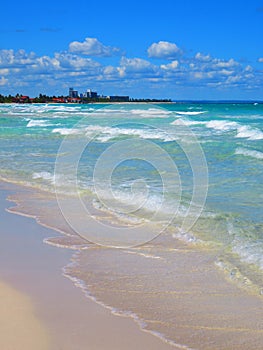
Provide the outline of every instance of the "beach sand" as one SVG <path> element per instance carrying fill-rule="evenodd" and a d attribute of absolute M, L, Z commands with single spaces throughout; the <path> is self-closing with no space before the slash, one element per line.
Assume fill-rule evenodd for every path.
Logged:
<path fill-rule="evenodd" d="M 23 350 L 49 350 L 49 339 L 48 332 L 40 321 L 35 317 L 33 306 L 29 298 L 21 293 L 20 293 L 6 284 L 0 282 L 0 311 L 1 309 L 0 318 L 0 349 L 7 350 L 12 350 L 16 349 Z"/>
<path fill-rule="evenodd" d="M 87 298 L 82 291 L 78 288 L 68 279 L 62 275 L 62 269 L 69 261 L 73 251 L 65 249 L 59 249 L 43 243 L 43 238 L 58 235 L 53 231 L 39 225 L 33 219 L 8 213 L 5 209 L 14 205 L 4 199 L 17 188 L 5 184 L 0 187 L 0 216 L 1 220 L 0 237 L 0 280 L 5 281 L 0 283 L 0 326 L 0 350 L 45 350 L 114 350 L 132 349 L 141 350 L 147 349 L 158 350 L 166 350 L 174 348 L 151 334 L 140 330 L 139 326 L 130 318 L 113 315 L 109 310 Z M 10 188 L 14 189 L 10 193 Z"/>
<path fill-rule="evenodd" d="M 148 330 L 156 330 L 170 339 L 175 339 L 178 346 L 173 346 L 148 332 L 143 331 L 132 318 L 116 316 L 108 309 L 86 297 L 80 288 L 77 288 L 71 280 L 62 275 L 62 268 L 68 264 L 73 252 L 69 249 L 63 249 L 42 243 L 44 238 L 58 236 L 57 232 L 37 224 L 34 219 L 13 214 L 5 211 L 6 207 L 14 207 L 13 203 L 4 201 L 11 189 L 0 192 L 1 233 L 0 238 L 0 278 L 29 297 L 34 308 L 37 319 L 41 320 L 50 338 L 49 350 L 118 350 L 147 349 L 156 350 L 175 349 L 222 350 L 261 350 L 263 346 L 263 307 L 262 298 L 257 291 L 241 288 L 214 265 L 214 256 L 209 256 L 207 251 L 196 248 L 178 241 L 174 242 L 175 249 L 163 253 L 162 260 L 146 259 L 135 254 L 127 254 L 124 250 L 101 249 L 95 247 L 80 255 L 82 269 L 74 270 L 73 276 L 88 281 L 90 292 L 108 305 L 120 309 L 132 310 L 140 317 L 147 320 Z M 39 194 L 30 199 L 31 208 L 30 215 L 37 214 L 36 199 L 44 202 L 38 206 L 45 206 L 47 201 Z M 172 255 L 172 259 L 166 260 L 167 254 Z M 153 270 L 158 278 L 153 275 Z"/>

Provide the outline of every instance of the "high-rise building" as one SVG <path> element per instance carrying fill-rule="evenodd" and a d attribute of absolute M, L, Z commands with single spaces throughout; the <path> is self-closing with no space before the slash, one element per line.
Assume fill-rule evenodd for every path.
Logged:
<path fill-rule="evenodd" d="M 69 89 L 69 97 L 72 98 L 77 98 L 78 96 L 78 91 L 73 89 L 72 87 L 70 88 Z"/>
<path fill-rule="evenodd" d="M 97 98 L 98 96 L 97 92 L 95 92 L 90 89 L 89 89 L 84 93 L 84 97 L 91 98 Z"/>

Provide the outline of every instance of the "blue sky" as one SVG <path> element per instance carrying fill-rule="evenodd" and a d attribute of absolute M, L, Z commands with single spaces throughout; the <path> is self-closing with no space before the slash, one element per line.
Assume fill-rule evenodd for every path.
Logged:
<path fill-rule="evenodd" d="M 263 0 L 252 0 L 243 2 L 226 0 L 216 1 L 207 0 L 191 1 L 164 0 L 159 2 L 133 0 L 132 2 L 118 1 L 54 1 L 36 2 L 15 0 L 1 4 L 0 41 L 0 94 L 19 93 L 35 96 L 41 93 L 56 95 L 66 94 L 71 85 L 81 93 L 90 88 L 104 95 L 123 94 L 141 98 L 204 99 L 263 99 Z"/>

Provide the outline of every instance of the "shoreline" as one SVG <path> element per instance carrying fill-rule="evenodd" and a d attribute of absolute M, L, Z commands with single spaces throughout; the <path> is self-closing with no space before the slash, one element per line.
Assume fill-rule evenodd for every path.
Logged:
<path fill-rule="evenodd" d="M 28 103 L 8 102 L 4 102 L 0 103 L 0 105 L 6 105 L 4 104 L 11 105 L 38 105 L 42 104 L 67 105 L 74 105 L 74 106 L 78 105 L 103 104 L 101 105 L 122 104 L 126 105 L 129 104 L 135 104 L 133 105 L 140 104 L 145 104 L 149 105 L 153 104 L 169 104 L 167 105 L 176 104 L 182 105 L 187 104 L 231 104 L 235 103 L 240 104 L 263 104 L 263 100 L 176 100 L 172 101 L 138 101 L 118 102 L 114 101 L 108 102 L 97 102 L 79 103 L 67 102 L 63 103 L 59 102 L 36 102 Z"/>
<path fill-rule="evenodd" d="M 249 293 L 225 277 L 223 271 L 213 266 L 214 256 L 209 256 L 209 251 L 202 250 L 178 241 L 175 248 L 169 251 L 159 251 L 160 259 L 145 259 L 142 252 L 138 256 L 134 251 L 130 255 L 128 250 L 112 250 L 98 248 L 94 244 L 92 249 L 81 250 L 79 243 L 74 247 L 74 240 L 67 242 L 68 236 L 61 236 L 48 227 L 40 214 L 42 206 L 50 202 L 40 193 L 36 194 L 32 189 L 12 185 L 8 191 L 16 194 L 17 202 L 13 196 L 7 200 L 16 203 L 16 207 L 10 206 L 6 215 L 11 215 L 14 221 L 20 221 L 15 226 L 21 228 L 21 224 L 26 222 L 34 227 L 35 234 L 29 238 L 38 240 L 37 260 L 41 251 L 45 260 L 45 274 L 41 263 L 38 271 L 32 271 L 27 265 L 27 273 L 35 275 L 42 280 L 42 289 L 36 289 L 17 274 L 18 280 L 15 285 L 24 292 L 36 298 L 40 317 L 49 328 L 52 340 L 57 343 L 49 350 L 57 350 L 63 344 L 63 350 L 84 350 L 88 341 L 91 350 L 120 350 L 125 349 L 129 350 L 150 348 L 155 350 L 182 349 L 213 350 L 234 348 L 260 350 L 263 343 L 262 315 L 263 311 L 262 297 Z M 146 287 L 152 283 L 151 273 L 155 270 L 155 266 L 165 273 L 153 281 L 163 287 L 165 292 L 159 295 L 158 288 L 153 295 L 157 296 L 156 302 L 148 311 L 143 298 L 153 292 Z M 123 283 L 127 277 L 120 274 L 119 265 L 127 267 L 136 280 L 136 275 L 143 271 L 146 282 L 145 287 L 141 280 L 138 286 L 131 281 L 127 286 Z M 165 297 L 165 304 L 169 305 L 167 318 L 156 319 L 154 310 L 164 307 L 160 301 Z M 109 280 L 107 276 L 113 276 L 118 272 L 119 280 Z M 26 198 L 30 200 L 30 207 L 21 205 Z M 170 310 L 173 310 L 176 321 L 169 319 Z M 119 299 L 128 296 L 120 308 Z M 172 327 L 167 333 L 165 325 L 170 323 Z M 26 192 L 26 196 L 18 195 L 18 190 Z M 149 324 L 160 324 L 160 328 L 149 326 Z M 166 259 L 167 254 L 173 258 L 167 263 Z M 133 271 L 133 266 L 138 265 L 141 269 Z M 171 272 L 174 276 L 174 282 L 169 277 Z M 103 333 L 100 345 L 96 344 Z M 54 288 L 59 295 L 52 295 Z M 23 244 L 31 245 L 25 241 L 21 236 Z M 48 241 L 49 245 L 43 244 L 43 239 Z M 34 259 L 30 258 L 30 264 L 34 260 L 34 269 L 36 270 Z M 106 282 L 107 288 L 104 293 L 104 282 Z M 118 261 L 118 265 L 114 267 L 114 261 Z M 65 245 L 56 243 L 66 241 Z M 29 191 L 32 196 L 28 198 Z M 62 324 L 58 324 L 62 318 Z"/>
<path fill-rule="evenodd" d="M 129 317 L 114 315 L 111 311 L 85 295 L 81 289 L 76 287 L 68 277 L 63 275 L 63 268 L 69 263 L 72 250 L 53 247 L 44 243 L 43 238 L 57 236 L 57 232 L 38 223 L 31 216 L 19 215 L 5 211 L 11 206 L 7 196 L 16 192 L 19 186 L 0 184 L 0 208 L 4 224 L 1 228 L 1 248 L 0 287 L 2 279 L 18 293 L 22 293 L 31 301 L 34 308 L 37 322 L 42 322 L 50 340 L 50 344 L 45 347 L 43 343 L 43 350 L 82 350 L 86 349 L 89 343 L 89 350 L 121 350 L 125 349 L 129 350 L 150 348 L 154 350 L 177 349 L 158 337 L 142 329 Z M 7 316 L 11 322 L 15 321 L 15 315 L 8 313 Z M 15 237 L 18 249 L 12 249 Z M 39 345 L 31 349 L 42 349 Z M 25 350 L 31 350 L 28 346 Z M 21 237 L 22 232 L 25 236 Z"/>

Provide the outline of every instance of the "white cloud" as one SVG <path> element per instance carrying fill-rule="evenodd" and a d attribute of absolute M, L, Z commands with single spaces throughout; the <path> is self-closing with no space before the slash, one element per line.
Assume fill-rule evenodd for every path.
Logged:
<path fill-rule="evenodd" d="M 0 50 L 0 67 L 2 68 L 6 68 L 10 66 L 16 67 L 21 66 L 32 65 L 34 62 L 35 56 L 36 55 L 32 52 L 28 54 L 23 50 L 19 50 L 15 52 L 14 50 L 6 50 L 2 49 L 4 50 Z"/>
<path fill-rule="evenodd" d="M 6 78 L 2 76 L 0 80 L 0 86 L 3 86 L 7 84 L 8 83 L 8 79 L 6 79 Z"/>
<path fill-rule="evenodd" d="M 117 67 L 117 71 L 119 72 L 119 76 L 122 77 L 124 77 L 126 75 L 126 71 L 125 67 Z"/>
<path fill-rule="evenodd" d="M 60 67 L 68 69 L 78 69 L 76 70 L 87 68 L 96 68 L 100 66 L 101 65 L 97 62 L 89 58 L 84 58 L 80 56 L 71 54 L 69 53 L 56 53 L 55 56 L 55 61 L 51 59 L 51 62 L 56 64 L 57 67 Z"/>
<path fill-rule="evenodd" d="M 139 58 L 130 58 L 122 57 L 121 60 L 120 65 L 130 70 L 131 71 L 143 71 L 151 69 L 153 66 L 149 61 Z"/>
<path fill-rule="evenodd" d="M 249 65 L 248 64 L 245 68 L 245 71 L 248 72 L 252 72 L 253 70 L 253 68 Z"/>
<path fill-rule="evenodd" d="M 69 51 L 72 52 L 86 55 L 91 56 L 96 56 L 105 57 L 113 55 L 115 53 L 119 52 L 119 49 L 117 48 L 103 45 L 98 39 L 94 38 L 87 38 L 82 42 L 74 41 L 69 44 Z"/>
<path fill-rule="evenodd" d="M 176 60 L 172 61 L 171 63 L 164 65 L 163 63 L 160 67 L 161 69 L 168 70 L 168 71 L 172 70 L 172 71 L 177 69 L 179 65 L 179 62 Z"/>
<path fill-rule="evenodd" d="M 0 75 L 8 75 L 10 71 L 11 70 L 4 68 L 6 69 L 0 69 Z"/>
<path fill-rule="evenodd" d="M 155 69 L 157 68 L 148 61 L 140 58 L 130 58 L 122 57 L 120 63 L 120 67 L 117 68 L 119 73 L 120 77 L 124 77 L 127 74 L 134 74 L 136 75 L 141 74 L 142 76 L 150 73 L 154 73 Z"/>
<path fill-rule="evenodd" d="M 114 73 L 115 72 L 115 68 L 112 66 L 107 66 L 104 68 L 104 72 L 106 75 L 110 75 Z"/>
<path fill-rule="evenodd" d="M 216 84 L 223 86 L 235 81 L 236 80 L 229 77 L 244 76 L 248 72 L 252 72 L 253 68 L 250 66 L 245 67 L 240 63 L 231 58 L 232 59 L 227 60 L 216 58 L 214 58 L 209 55 L 205 55 L 199 52 L 192 59 L 188 60 L 189 65 L 187 70 L 189 70 L 190 75 L 191 79 L 202 80 L 204 83 L 211 84 L 211 80 Z"/>
<path fill-rule="evenodd" d="M 164 41 L 159 41 L 158 43 L 154 43 L 148 48 L 147 53 L 148 51 L 148 56 L 152 58 L 161 58 L 172 59 L 176 57 L 182 53 L 182 52 L 175 43 L 172 43 Z"/>
<path fill-rule="evenodd" d="M 237 69 L 238 69 L 243 66 L 238 62 L 231 58 L 231 59 L 227 60 L 216 58 L 214 58 L 209 55 L 205 55 L 199 52 L 191 59 L 190 60 L 189 67 L 193 70 L 211 71 L 212 70 L 216 71 L 220 71 L 227 74 L 226 71 L 230 72 L 231 71 Z"/>
<path fill-rule="evenodd" d="M 232 84 L 241 83 L 243 79 L 244 78 L 240 75 L 237 75 L 233 76 L 228 77 L 227 81 L 226 79 L 226 84 Z"/>
<path fill-rule="evenodd" d="M 203 55 L 203 54 L 199 52 L 195 55 L 195 59 L 202 62 L 207 62 L 211 60 L 211 56 L 209 55 Z"/>
<path fill-rule="evenodd" d="M 258 62 L 263 63 L 263 57 L 261 58 L 260 59 L 259 57 Z"/>
<path fill-rule="evenodd" d="M 239 63 L 235 61 L 235 60 L 231 58 L 230 60 L 226 61 L 227 60 L 215 59 L 213 60 L 213 64 L 215 68 L 231 68 L 239 65 Z"/>
<path fill-rule="evenodd" d="M 158 64 L 149 58 L 137 57 L 128 58 L 123 56 L 118 64 L 113 61 L 108 65 L 104 65 L 89 57 L 84 56 L 83 51 L 88 52 L 88 45 L 84 49 L 85 43 L 91 43 L 87 38 L 84 43 L 80 43 L 83 50 L 79 52 L 72 52 L 68 51 L 39 56 L 34 53 L 21 50 L 0 50 L 0 79 L 1 91 L 9 93 L 16 93 L 18 88 L 23 93 L 34 95 L 45 93 L 61 94 L 69 86 L 73 86 L 80 90 L 90 86 L 96 86 L 100 93 L 98 86 L 101 86 L 102 91 L 114 89 L 127 89 L 131 87 L 145 89 L 145 94 L 158 83 L 164 90 L 166 86 L 168 92 L 171 87 L 196 88 L 202 87 L 214 89 L 233 88 L 245 89 L 252 85 L 256 90 L 263 87 L 263 73 L 259 70 L 255 70 L 252 66 L 230 59 L 215 58 L 208 54 L 197 53 L 190 57 L 181 54 L 181 50 L 174 44 L 162 41 L 151 45 L 148 50 L 149 56 L 170 59 L 165 63 Z M 96 39 L 92 39 L 93 44 L 89 46 L 89 52 L 96 52 L 98 57 L 112 53 L 112 48 L 104 46 Z M 76 46 L 69 44 L 73 50 L 77 50 Z M 263 58 L 259 58 L 258 62 L 263 62 Z M 116 90 L 121 94 L 122 90 Z M 177 58 L 170 58 L 177 55 Z"/>
<path fill-rule="evenodd" d="M 196 79 L 203 79 L 205 76 L 203 72 L 194 72 L 192 76 Z"/>
<path fill-rule="evenodd" d="M 255 88 L 259 84 L 260 86 L 260 78 L 256 78 L 254 70 L 250 65 L 245 66 L 245 65 L 237 61 L 232 58 L 228 60 L 213 57 L 209 55 L 205 55 L 199 52 L 193 58 L 184 59 L 183 72 L 183 80 L 186 86 L 207 87 L 220 88 L 220 89 L 233 87 L 243 89 L 254 84 Z"/>
<path fill-rule="evenodd" d="M 217 72 L 222 75 L 229 76 L 233 74 L 235 72 L 232 70 L 223 69 Z"/>
<path fill-rule="evenodd" d="M 14 50 L 6 50 L 2 49 L 4 50 L 0 50 L 0 66 L 5 67 L 3 66 L 9 65 L 14 63 Z"/>
<path fill-rule="evenodd" d="M 51 58 L 48 56 L 44 56 L 37 58 L 34 63 L 33 68 L 37 70 L 42 70 L 47 71 L 60 69 L 60 64 L 59 60 L 55 57 L 56 58 Z"/>

